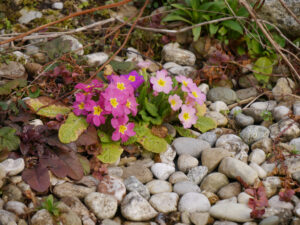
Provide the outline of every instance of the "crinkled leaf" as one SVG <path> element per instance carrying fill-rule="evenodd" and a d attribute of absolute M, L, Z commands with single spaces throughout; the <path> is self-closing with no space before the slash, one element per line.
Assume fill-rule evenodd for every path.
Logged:
<path fill-rule="evenodd" d="M 209 130 L 213 129 L 217 127 L 217 123 L 212 118 L 201 116 L 200 118 L 199 116 L 197 122 L 193 126 L 203 133 L 207 132 Z"/>
<path fill-rule="evenodd" d="M 10 94 L 12 90 L 18 87 L 25 87 L 27 85 L 27 81 L 24 79 L 15 79 L 10 81 L 9 81 L 3 85 L 0 86 L 0 95 L 6 95 Z"/>
<path fill-rule="evenodd" d="M 60 127 L 58 135 L 59 136 L 59 140 L 63 143 L 69 143 L 77 140 L 80 135 L 87 129 L 88 125 L 84 117 L 79 117 L 74 114 L 75 113 L 70 113 L 65 123 Z"/>
<path fill-rule="evenodd" d="M 40 157 L 40 163 L 44 166 L 48 168 L 54 175 L 60 178 L 63 178 L 67 176 L 68 172 L 68 170 L 64 163 L 60 159 L 57 155 L 49 151 L 50 154 L 44 155 Z"/>
<path fill-rule="evenodd" d="M 15 150 L 19 147 L 20 141 L 19 137 L 15 135 L 16 130 L 10 127 L 4 127 L 0 128 L 0 151 L 4 150 L 5 149 L 9 151 L 11 151 Z"/>
<path fill-rule="evenodd" d="M 123 151 L 123 149 L 120 145 L 119 143 L 103 143 L 102 146 L 102 153 L 96 157 L 102 162 L 105 163 L 115 163 L 119 158 Z"/>
<path fill-rule="evenodd" d="M 38 115 L 50 118 L 55 118 L 58 114 L 64 115 L 68 114 L 71 110 L 71 108 L 66 106 L 63 104 L 59 102 L 54 102 L 56 101 L 46 96 L 42 96 L 40 97 L 26 100 L 25 102 L 29 108 L 33 111 Z M 50 106 L 45 106 L 48 105 Z M 45 108 L 40 108 L 43 107 Z"/>
<path fill-rule="evenodd" d="M 191 130 L 183 128 L 184 127 L 178 126 L 174 126 L 174 127 L 179 134 L 181 136 L 185 137 L 189 137 L 196 138 L 197 137 Z"/>
<path fill-rule="evenodd" d="M 271 61 L 266 57 L 260 57 L 255 63 L 253 67 L 254 72 L 255 71 L 254 75 L 258 81 L 263 81 L 261 82 L 267 83 L 269 80 L 270 76 L 267 76 L 273 73 L 272 72 L 273 66 Z M 267 75 L 264 75 L 265 74 Z"/>
<path fill-rule="evenodd" d="M 35 167 L 31 168 L 25 168 L 25 169 L 22 174 L 22 178 L 26 183 L 30 185 L 31 188 L 38 192 L 46 192 L 50 185 L 50 178 L 48 170 L 45 166 L 40 163 Z"/>

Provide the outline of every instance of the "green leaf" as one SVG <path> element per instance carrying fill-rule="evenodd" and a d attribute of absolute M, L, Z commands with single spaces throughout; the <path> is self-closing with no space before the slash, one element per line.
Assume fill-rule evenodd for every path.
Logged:
<path fill-rule="evenodd" d="M 154 103 L 149 102 L 147 98 L 145 98 L 144 101 L 144 105 L 147 111 L 151 116 L 155 117 L 159 116 L 157 107 L 153 104 Z"/>
<path fill-rule="evenodd" d="M 62 143 L 69 143 L 77 140 L 80 135 L 87 129 L 88 125 L 84 117 L 79 117 L 72 113 L 70 113 L 67 119 L 64 124 L 60 127 L 58 135 L 59 139 Z"/>
<path fill-rule="evenodd" d="M 166 16 L 162 21 L 163 22 L 178 21 L 182 21 L 192 25 L 192 22 L 179 15 L 175 14 L 170 14 Z"/>
<path fill-rule="evenodd" d="M 211 36 L 215 35 L 218 30 L 219 26 L 214 24 L 209 24 L 209 32 Z"/>
<path fill-rule="evenodd" d="M 267 83 L 269 80 L 270 76 L 267 75 L 271 74 L 272 74 L 272 72 L 273 66 L 271 61 L 266 57 L 260 57 L 255 63 L 253 67 L 254 72 L 255 71 L 254 75 L 259 82 Z M 265 73 L 266 75 L 264 75 Z M 261 73 L 263 74 L 260 74 Z"/>
<path fill-rule="evenodd" d="M 175 8 L 183 10 L 188 16 L 192 17 L 192 13 L 188 10 L 190 9 L 188 9 L 182 4 L 171 4 L 171 6 L 173 6 Z"/>
<path fill-rule="evenodd" d="M 29 97 L 32 98 L 37 98 L 40 94 L 40 90 L 38 87 L 37 90 L 34 92 L 32 92 L 29 88 Z"/>
<path fill-rule="evenodd" d="M 223 21 L 222 24 L 226 27 L 232 30 L 236 31 L 241 34 L 245 33 L 243 32 L 243 28 L 241 26 L 237 21 L 231 20 L 226 20 L 228 21 Z"/>
<path fill-rule="evenodd" d="M 29 108 L 33 111 L 38 115 L 50 118 L 54 118 L 59 114 L 63 115 L 67 115 L 71 110 L 71 108 L 66 106 L 63 104 L 59 102 L 54 102 L 56 101 L 46 96 L 42 96 L 40 97 L 26 100 L 25 102 Z M 46 105 L 50 105 L 46 107 L 45 108 Z M 40 108 L 42 107 L 44 107 L 44 108 Z"/>
<path fill-rule="evenodd" d="M 15 135 L 16 130 L 10 127 L 4 127 L 0 128 L 0 151 L 6 150 L 11 151 L 18 149 L 20 142 L 20 141 L 19 137 Z"/>
<path fill-rule="evenodd" d="M 227 33 L 227 29 L 223 26 L 218 30 L 218 33 L 222 36 L 223 36 Z"/>
<path fill-rule="evenodd" d="M 211 118 L 206 117 L 202 116 L 203 117 L 198 117 L 197 123 L 193 125 L 193 126 L 203 133 L 207 132 L 209 130 L 213 129 L 217 127 L 217 123 Z"/>
<path fill-rule="evenodd" d="M 7 110 L 9 108 L 9 104 L 7 102 L 1 101 L 0 102 L 0 106 L 2 110 Z"/>
<path fill-rule="evenodd" d="M 150 129 L 144 125 L 137 125 L 136 123 L 134 130 L 136 133 L 137 138 L 137 142 L 142 145 L 145 150 L 150 151 L 155 153 L 159 153 L 163 152 L 167 150 L 167 146 L 168 144 L 165 139 L 153 135 Z"/>
<path fill-rule="evenodd" d="M 202 26 L 198 27 L 192 29 L 193 37 L 194 37 L 193 40 L 196 41 L 199 39 L 201 32 L 201 27 Z"/>
<path fill-rule="evenodd" d="M 27 85 L 27 81 L 24 79 L 17 79 L 9 81 L 3 85 L 0 86 L 0 96 L 3 95 L 9 95 L 13 89 L 17 88 L 18 87 L 25 87 Z"/>
<path fill-rule="evenodd" d="M 98 135 L 100 139 L 101 142 L 104 143 L 108 143 L 112 142 L 111 137 L 106 133 L 100 130 L 98 130 Z"/>
<path fill-rule="evenodd" d="M 238 16 L 244 17 L 248 17 L 249 15 L 249 13 L 247 9 L 243 7 L 241 8 L 240 8 L 236 14 Z"/>
<path fill-rule="evenodd" d="M 102 146 L 102 153 L 96 157 L 102 162 L 105 163 L 115 163 L 119 158 L 123 151 L 123 150 L 119 143 L 117 142 L 113 143 L 103 143 Z"/>
<path fill-rule="evenodd" d="M 120 74 L 126 74 L 133 70 L 134 70 L 134 69 L 136 65 L 136 63 L 134 62 L 124 62 L 114 61 L 114 60 L 109 63 L 113 68 L 114 71 Z"/>
<path fill-rule="evenodd" d="M 195 138 L 197 137 L 191 130 L 183 128 L 184 127 L 178 126 L 174 126 L 174 127 L 179 134 L 180 136 L 185 137 L 190 137 Z"/>

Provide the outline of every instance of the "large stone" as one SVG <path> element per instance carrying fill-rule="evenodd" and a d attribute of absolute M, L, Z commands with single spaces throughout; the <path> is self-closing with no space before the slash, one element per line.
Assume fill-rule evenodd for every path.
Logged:
<path fill-rule="evenodd" d="M 151 170 L 155 177 L 156 177 L 161 180 L 166 180 L 174 171 L 175 173 L 175 169 L 174 167 L 164 163 L 155 163 L 151 168 Z"/>
<path fill-rule="evenodd" d="M 145 183 L 146 183 L 152 180 L 153 179 L 153 175 L 149 168 L 146 167 L 142 165 L 138 164 L 135 164 L 127 167 L 123 167 L 123 173 L 122 178 L 125 179 L 126 179 L 131 176 L 135 176 L 140 182 Z"/>
<path fill-rule="evenodd" d="M 266 127 L 262 126 L 250 125 L 243 129 L 241 133 L 240 134 L 241 138 L 248 144 L 251 144 L 263 138 L 265 138 L 269 137 L 270 132 Z"/>
<path fill-rule="evenodd" d="M 235 178 L 236 180 L 238 176 L 239 177 L 245 182 L 248 184 L 252 185 L 258 177 L 258 176 L 257 172 L 245 163 L 241 161 L 230 157 L 227 157 L 223 159 L 219 167 L 218 171 L 226 175 L 230 178 Z"/>
<path fill-rule="evenodd" d="M 191 192 L 184 194 L 181 198 L 179 202 L 178 208 L 180 212 L 182 212 L 186 211 L 190 213 L 195 212 L 207 212 L 210 208 L 210 203 L 208 199 L 205 195 L 195 192 Z"/>
<path fill-rule="evenodd" d="M 59 184 L 54 187 L 53 192 L 55 195 L 61 198 L 69 196 L 74 197 L 83 198 L 87 196 L 89 194 L 95 191 L 96 191 L 96 187 L 87 187 L 79 185 L 76 185 L 71 183 L 65 182 L 66 183 Z"/>
<path fill-rule="evenodd" d="M 209 211 L 210 215 L 218 219 L 227 220 L 237 222 L 248 222 L 253 220 L 250 216 L 251 211 L 253 210 L 244 204 L 234 203 L 223 203 L 221 204 L 217 204 L 211 207 Z"/>
<path fill-rule="evenodd" d="M 28 214 L 28 209 L 26 205 L 24 203 L 16 201 L 8 201 L 5 205 L 5 209 L 8 211 L 12 212 L 19 216 L 22 216 L 26 214 L 27 212 Z"/>
<path fill-rule="evenodd" d="M 109 57 L 106 53 L 102 52 L 96 52 L 98 53 L 94 53 L 86 55 L 85 58 L 87 59 L 87 63 L 89 66 L 93 66 L 93 67 L 102 65 L 103 64 L 107 61 Z"/>
<path fill-rule="evenodd" d="M 96 215 L 98 219 L 102 219 L 111 218 L 115 215 L 116 212 L 118 207 L 118 203 L 116 198 L 110 195 L 96 192 L 92 192 L 85 197 L 84 201 L 85 203 L 92 212 Z"/>
<path fill-rule="evenodd" d="M 183 195 L 190 192 L 200 192 L 200 190 L 199 186 L 194 183 L 190 181 L 182 181 L 177 183 L 176 183 L 173 188 L 174 192 L 175 192 L 180 195 Z"/>
<path fill-rule="evenodd" d="M 192 66 L 194 65 L 196 60 L 196 56 L 191 52 L 187 50 L 181 49 L 179 48 L 179 44 L 177 43 L 169 43 L 163 47 L 162 54 L 164 60 L 168 62 L 173 62 L 177 63 L 181 65 Z"/>
<path fill-rule="evenodd" d="M 277 82 L 275 87 L 272 90 L 272 92 L 276 101 L 282 101 L 280 100 L 287 101 L 288 101 L 292 99 L 290 95 L 289 97 L 289 94 L 292 94 L 295 87 L 295 84 L 291 79 L 287 78 L 280 78 Z M 300 3 L 299 4 L 300 6 Z"/>
<path fill-rule="evenodd" d="M 149 201 L 152 206 L 159 212 L 163 213 L 167 213 L 172 212 L 177 210 L 177 203 L 179 198 L 178 194 L 177 194 L 173 192 L 164 192 L 166 193 L 161 193 L 153 195 L 151 197 Z"/>
<path fill-rule="evenodd" d="M 194 157 L 198 158 L 201 154 L 201 152 L 205 149 L 210 148 L 210 144 L 208 142 L 194 138 L 186 137 L 179 137 L 174 140 L 172 144 L 174 147 L 178 155 L 184 154 L 188 154 Z"/>
<path fill-rule="evenodd" d="M 206 166 L 198 166 L 196 167 L 195 167 L 189 170 L 188 174 L 187 175 L 188 179 L 196 184 L 200 184 L 202 180 L 206 175 L 208 172 L 208 170 Z"/>
<path fill-rule="evenodd" d="M 198 159 L 190 155 L 186 154 L 181 154 L 183 155 L 180 155 L 178 159 L 177 164 L 179 170 L 186 173 L 188 170 L 194 167 L 198 166 Z"/>
<path fill-rule="evenodd" d="M 300 151 L 300 136 L 299 138 L 295 138 L 291 140 L 289 144 L 295 149 L 295 150 Z"/>
<path fill-rule="evenodd" d="M 7 159 L 4 161 L 0 163 L 0 166 L 2 166 L 7 174 L 7 175 L 12 176 L 16 175 L 23 171 L 25 167 L 25 163 L 23 158 L 20 158 L 16 159 Z"/>
<path fill-rule="evenodd" d="M 79 198 L 75 197 L 65 197 L 60 200 L 60 201 L 64 203 L 74 212 L 81 218 L 85 218 L 85 219 L 90 217 L 90 215 L 89 211 L 85 205 L 81 202 Z"/>
<path fill-rule="evenodd" d="M 122 202 L 121 207 L 121 212 L 123 216 L 127 219 L 134 221 L 145 221 L 149 220 L 153 218 L 157 215 L 157 213 L 148 202 L 147 200 L 146 200 L 136 192 L 130 192 L 130 193 L 126 195 Z"/>
<path fill-rule="evenodd" d="M 234 182 L 227 184 L 228 185 L 222 187 L 218 192 L 219 193 L 217 193 L 221 200 L 222 199 L 230 199 L 230 198 L 238 196 L 238 195 L 241 191 L 241 187 L 240 183 L 236 182 Z"/>
<path fill-rule="evenodd" d="M 168 182 L 163 180 L 153 180 L 146 184 L 146 186 L 147 188 L 151 194 L 157 194 L 167 192 L 172 192 L 172 187 L 171 183 Z"/>
<path fill-rule="evenodd" d="M 226 104 L 230 104 L 234 103 L 237 99 L 237 95 L 236 94 L 232 89 L 223 87 L 218 87 L 210 89 L 207 95 L 207 99 L 214 102 L 218 101 L 222 101 L 226 103 Z"/>
<path fill-rule="evenodd" d="M 105 176 L 99 183 L 98 188 L 98 192 L 106 194 L 109 194 L 113 196 L 120 202 L 122 200 L 126 193 L 126 188 L 123 182 L 120 178 L 118 178 L 111 176 Z"/>
<path fill-rule="evenodd" d="M 202 165 L 207 167 L 209 172 L 213 171 L 218 166 L 222 159 L 231 155 L 232 154 L 225 149 L 221 148 L 211 148 L 209 149 L 205 149 L 202 153 L 201 157 L 201 161 Z"/>
<path fill-rule="evenodd" d="M 206 112 L 204 116 L 212 119 L 216 122 L 217 126 L 225 126 L 228 122 L 227 118 L 221 113 L 219 112 L 213 111 L 210 111 Z"/>
<path fill-rule="evenodd" d="M 54 220 L 51 214 L 45 209 L 40 209 L 42 210 L 37 211 L 33 216 L 31 219 L 31 224 L 34 225 L 55 225 Z"/>
<path fill-rule="evenodd" d="M 192 73 L 195 72 L 195 68 L 194 68 L 190 66 L 182 66 L 177 64 L 173 62 L 168 62 L 164 64 L 163 67 L 165 69 L 170 73 L 173 75 L 179 75 L 190 76 L 188 75 Z"/>
<path fill-rule="evenodd" d="M 202 191 L 206 191 L 210 192 L 215 193 L 221 188 L 228 184 L 229 183 L 228 179 L 225 175 L 221 173 L 216 172 L 208 175 L 204 178 L 201 184 L 200 188 Z"/>
<path fill-rule="evenodd" d="M 280 134 L 280 139 L 284 141 L 289 141 L 294 138 L 296 138 L 300 136 L 300 127 L 299 123 L 294 121 L 294 120 L 288 118 L 286 119 L 280 120 L 279 122 L 272 125 L 269 128 L 271 132 L 270 136 L 272 139 L 276 139 Z"/>
<path fill-rule="evenodd" d="M 124 181 L 124 185 L 125 184 L 127 190 L 130 192 L 136 191 L 137 192 L 143 197 L 148 200 L 150 198 L 150 194 L 148 188 L 139 181 L 136 177 L 132 176 L 128 178 Z"/>
<path fill-rule="evenodd" d="M 236 135 L 232 134 L 224 134 L 217 139 L 215 147 L 221 147 L 228 150 L 230 152 L 239 153 L 237 152 L 243 151 L 247 152 L 249 151 L 249 147 L 248 145 L 244 143 L 242 139 Z"/>

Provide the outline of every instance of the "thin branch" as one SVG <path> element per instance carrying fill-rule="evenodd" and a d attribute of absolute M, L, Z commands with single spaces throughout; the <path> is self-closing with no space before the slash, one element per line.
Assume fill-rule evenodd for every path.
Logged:
<path fill-rule="evenodd" d="M 296 75 L 297 78 L 300 82 L 300 76 L 297 71 L 289 61 L 287 57 L 284 55 L 280 49 L 280 46 L 275 42 L 271 36 L 267 31 L 262 23 L 258 20 L 256 15 L 253 10 L 249 4 L 249 3 L 244 0 L 239 0 L 240 3 L 245 6 L 245 7 L 248 11 L 253 19 L 254 19 L 256 23 L 267 38 L 275 49 L 281 56 L 291 70 L 293 75 Z"/>
<path fill-rule="evenodd" d="M 295 20 L 300 26 L 300 20 L 299 19 L 287 5 L 281 0 L 278 1 L 281 3 L 281 4 Z"/>
<path fill-rule="evenodd" d="M 133 0 L 124 0 L 120 2 L 107 5 L 100 6 L 95 8 L 84 10 L 79 12 L 73 13 L 67 16 L 60 19 L 46 24 L 35 28 L 27 32 L 12 38 L 0 42 L 0 45 L 6 44 L 16 40 L 21 39 L 31 34 L 46 28 L 53 25 L 57 24 L 71 18 L 82 15 L 95 12 L 95 11 L 112 8 L 120 6 L 128 3 L 132 1 Z"/>

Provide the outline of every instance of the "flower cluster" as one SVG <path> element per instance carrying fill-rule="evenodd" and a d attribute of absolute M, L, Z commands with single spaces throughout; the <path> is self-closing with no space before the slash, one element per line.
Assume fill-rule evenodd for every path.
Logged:
<path fill-rule="evenodd" d="M 191 79 L 182 75 L 176 77 L 177 82 L 181 83 L 181 89 L 184 94 L 184 102 L 179 95 L 175 94 L 169 96 L 168 100 L 173 111 L 177 111 L 181 108 L 181 112 L 179 115 L 179 119 L 185 128 L 189 128 L 196 123 L 197 119 L 195 106 L 197 102 L 197 104 L 202 105 L 206 99 L 206 95 L 203 93 L 201 91 L 197 86 Z M 161 70 L 156 73 L 156 76 L 151 78 L 150 81 L 153 86 L 153 90 L 158 93 L 161 92 L 168 94 L 173 90 L 173 83 L 171 78 L 167 74 L 167 70 Z"/>
<path fill-rule="evenodd" d="M 109 84 L 106 86 L 101 82 L 97 80 L 93 80 L 89 85 L 81 83 L 74 87 L 82 91 L 75 95 L 76 99 L 73 105 L 74 112 L 77 116 L 82 115 L 86 116 L 88 123 L 98 126 L 105 124 L 106 118 L 112 114 L 111 125 L 115 130 L 112 135 L 112 140 L 117 141 L 121 138 L 122 142 L 127 141 L 129 137 L 135 135 L 134 129 L 134 123 L 128 122 L 130 114 L 134 116 L 137 114 L 137 108 L 138 104 L 135 97 L 134 92 L 143 82 L 143 77 L 139 75 L 136 71 L 132 71 L 131 73 L 119 76 L 115 75 L 108 76 Z"/>

